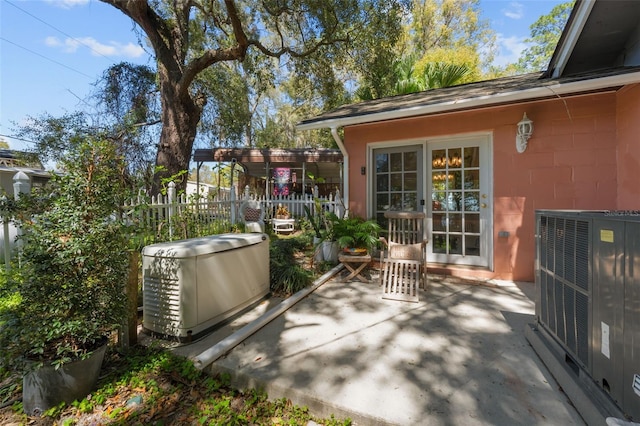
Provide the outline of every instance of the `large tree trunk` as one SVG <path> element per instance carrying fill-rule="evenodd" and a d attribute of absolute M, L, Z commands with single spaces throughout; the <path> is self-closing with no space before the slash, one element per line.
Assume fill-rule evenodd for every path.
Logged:
<path fill-rule="evenodd" d="M 154 177 L 152 193 L 156 194 L 162 190 L 167 183 L 162 181 L 175 175 L 184 170 L 188 171 L 179 178 L 175 179 L 177 190 L 185 190 L 191 154 L 197 131 L 197 127 L 201 117 L 201 107 L 192 99 L 187 90 L 181 91 L 178 83 L 172 81 L 160 72 L 161 99 L 162 105 L 162 129 L 156 157 L 156 164 L 157 168 Z"/>
<path fill-rule="evenodd" d="M 224 8 L 221 2 L 195 2 L 191 0 L 158 1 L 154 0 L 101 0 L 120 10 L 136 22 L 144 32 L 155 53 L 158 69 L 162 109 L 162 129 L 155 164 L 159 167 L 155 172 L 152 193 L 156 194 L 163 189 L 164 180 L 186 170 L 184 177 L 176 182 L 179 189 L 185 189 L 191 153 L 202 112 L 206 99 L 198 94 L 190 93 L 189 87 L 202 71 L 217 63 L 227 61 L 243 61 L 250 46 L 254 46 L 264 55 L 277 58 L 287 55 L 300 58 L 315 54 L 321 47 L 348 41 L 347 35 L 340 32 L 338 22 L 330 19 L 328 23 L 313 17 L 304 18 L 306 6 L 300 4 L 291 10 L 286 6 L 270 8 L 260 2 L 254 4 L 261 9 L 248 12 L 263 15 L 266 20 L 273 21 L 276 40 L 273 48 L 262 43 L 259 38 L 249 38 L 244 28 L 245 9 L 238 10 L 235 0 L 224 0 Z M 190 25 L 202 26 L 195 34 L 205 39 L 197 42 L 190 55 Z M 298 40 L 289 38 L 289 30 L 281 32 L 295 21 L 300 18 Z M 336 13 L 329 6 L 326 11 L 329 18 Z M 300 51 L 290 47 L 289 42 L 293 45 L 300 44 Z M 309 32 L 303 29 L 312 24 L 314 29 Z M 246 24 L 253 26 L 252 20 L 248 20 Z M 273 37 L 264 35 L 266 40 Z M 257 27 L 264 26 L 258 22 Z M 318 33 L 323 35 L 316 39 Z M 251 147 L 252 141 L 247 139 Z M 309 42 L 308 37 L 315 41 Z"/>

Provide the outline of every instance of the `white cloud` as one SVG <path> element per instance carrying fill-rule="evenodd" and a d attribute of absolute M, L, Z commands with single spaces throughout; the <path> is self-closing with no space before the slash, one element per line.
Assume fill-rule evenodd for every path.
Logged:
<path fill-rule="evenodd" d="M 499 51 L 494 61 L 494 65 L 499 66 L 505 66 L 505 65 L 517 62 L 520 57 L 522 52 L 528 47 L 528 44 L 524 42 L 525 37 L 512 36 L 506 37 L 502 34 L 497 34 L 497 43 L 499 47 Z"/>
<path fill-rule="evenodd" d="M 61 45 L 61 43 L 59 39 L 55 37 L 51 36 L 45 38 L 45 45 L 51 47 L 57 47 Z"/>
<path fill-rule="evenodd" d="M 124 56 L 132 58 L 137 58 L 145 54 L 147 54 L 146 53 L 142 47 L 136 44 L 130 43 L 127 44 L 122 46 L 121 47 L 121 51 L 123 55 Z"/>
<path fill-rule="evenodd" d="M 524 4 L 517 2 L 509 2 L 508 8 L 502 9 L 502 12 L 506 17 L 517 20 L 522 18 L 524 15 Z"/>
<path fill-rule="evenodd" d="M 63 41 L 51 36 L 45 39 L 45 44 L 50 47 L 61 48 L 64 53 L 74 53 L 83 47 L 88 49 L 93 56 L 99 56 L 116 57 L 121 56 L 131 58 L 136 58 L 141 56 L 146 52 L 139 46 L 130 42 L 126 44 L 123 44 L 113 41 L 106 44 L 100 42 L 91 37 L 73 38 L 67 38 Z"/>
<path fill-rule="evenodd" d="M 45 0 L 50 4 L 60 8 L 69 9 L 76 6 L 82 6 L 89 3 L 90 0 Z"/>

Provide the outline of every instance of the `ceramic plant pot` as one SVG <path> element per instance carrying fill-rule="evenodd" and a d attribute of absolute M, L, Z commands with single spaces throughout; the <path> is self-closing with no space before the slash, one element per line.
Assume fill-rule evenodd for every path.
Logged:
<path fill-rule="evenodd" d="M 313 236 L 314 258 L 314 262 L 318 263 L 323 261 L 324 257 L 321 242 L 322 244 L 322 242 L 321 238 Z"/>
<path fill-rule="evenodd" d="M 337 263 L 338 259 L 339 247 L 338 243 L 334 241 L 322 241 L 322 248 L 324 260 L 328 262 Z"/>

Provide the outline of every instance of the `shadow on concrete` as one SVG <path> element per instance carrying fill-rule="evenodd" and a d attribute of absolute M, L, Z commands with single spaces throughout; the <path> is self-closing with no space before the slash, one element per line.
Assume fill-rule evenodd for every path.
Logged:
<path fill-rule="evenodd" d="M 421 290 L 419 303 L 384 300 L 376 277 L 373 273 L 371 283 L 329 281 L 259 330 L 209 367 L 211 373 L 230 372 L 237 386 L 264 388 L 272 398 L 288 397 L 296 404 L 306 405 L 319 417 L 349 417 L 357 424 L 501 424 L 568 424 L 585 424 L 532 350 L 524 336 L 525 325 L 533 321 L 534 305 L 529 295 L 535 290 L 532 283 L 483 283 L 431 275 L 427 290 Z M 178 349 L 178 353 L 190 356 L 215 341 L 215 336 Z M 262 309 L 267 309 L 274 304 L 267 300 Z"/>

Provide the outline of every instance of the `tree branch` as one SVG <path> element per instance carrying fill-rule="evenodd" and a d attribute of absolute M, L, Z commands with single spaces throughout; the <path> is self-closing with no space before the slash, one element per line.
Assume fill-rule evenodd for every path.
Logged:
<path fill-rule="evenodd" d="M 234 46 L 222 49 L 210 49 L 206 51 L 200 56 L 191 61 L 186 67 L 180 82 L 181 87 L 188 87 L 200 72 L 209 66 L 217 62 L 236 60 L 243 61 L 249 44 L 247 36 L 242 25 L 242 22 L 235 4 L 234 0 L 225 0 L 225 4 L 236 42 Z"/>
<path fill-rule="evenodd" d="M 171 31 L 149 5 L 147 1 L 137 0 L 99 0 L 105 3 L 113 6 L 129 17 L 141 27 L 150 41 L 155 51 L 157 56 L 170 54 L 170 47 L 167 43 L 171 38 Z"/>

